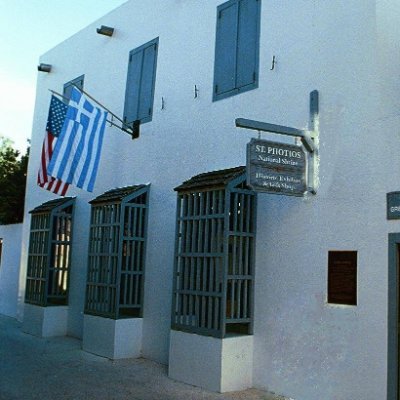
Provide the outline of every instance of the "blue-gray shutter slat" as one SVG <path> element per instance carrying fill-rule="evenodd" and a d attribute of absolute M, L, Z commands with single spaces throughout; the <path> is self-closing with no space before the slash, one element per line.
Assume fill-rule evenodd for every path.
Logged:
<path fill-rule="evenodd" d="M 64 87 L 63 95 L 65 99 L 63 100 L 67 103 L 71 96 L 72 88 L 73 86 L 70 84 L 69 84 L 65 86 Z"/>
<path fill-rule="evenodd" d="M 237 39 L 238 3 L 237 1 L 232 1 L 219 6 L 217 10 L 217 23 L 216 38 L 215 59 L 214 82 L 214 99 L 218 98 L 218 96 L 234 90 L 236 86 L 236 61 Z"/>
<path fill-rule="evenodd" d="M 127 80 L 125 99 L 124 114 L 124 119 L 128 124 L 138 119 L 139 98 L 141 82 L 142 67 L 143 61 L 143 51 L 139 50 L 130 52 Z"/>
<path fill-rule="evenodd" d="M 258 74 L 259 32 L 260 16 L 260 1 L 256 0 L 240 0 L 239 5 L 238 42 L 237 63 L 237 80 L 236 84 L 238 88 L 242 88 L 248 85 L 255 84 L 258 80 L 257 76 Z"/>
<path fill-rule="evenodd" d="M 157 44 L 153 43 L 143 50 L 143 62 L 141 82 L 139 106 L 138 111 L 138 119 L 142 120 L 143 119 L 151 117 L 152 113 L 153 100 L 154 96 L 154 92 L 155 70 L 156 66 Z"/>
<path fill-rule="evenodd" d="M 84 83 L 84 75 L 81 76 L 70 81 L 65 84 L 64 85 L 63 92 L 63 96 L 65 97 L 64 101 L 67 103 L 71 96 L 71 94 L 73 86 L 77 86 L 79 89 L 83 89 Z"/>
<path fill-rule="evenodd" d="M 79 88 L 79 89 L 83 89 L 84 77 L 85 76 L 80 76 L 82 77 L 76 78 L 73 82 L 73 84 Z"/>

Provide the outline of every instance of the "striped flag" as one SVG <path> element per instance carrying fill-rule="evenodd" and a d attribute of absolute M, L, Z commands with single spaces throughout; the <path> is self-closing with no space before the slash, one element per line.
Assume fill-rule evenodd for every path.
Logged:
<path fill-rule="evenodd" d="M 61 180 L 54 178 L 48 174 L 48 166 L 53 154 L 53 151 L 59 135 L 62 129 L 66 114 L 67 109 L 67 105 L 53 95 L 51 99 L 46 129 L 45 137 L 43 143 L 40 163 L 37 180 L 37 184 L 41 187 L 54 193 L 65 196 L 69 185 Z"/>
<path fill-rule="evenodd" d="M 99 164 L 106 121 L 107 115 L 106 111 L 98 107 L 80 91 L 74 87 L 72 91 L 63 127 L 54 149 L 53 155 L 48 166 L 48 170 L 50 175 L 69 184 L 73 184 L 82 189 L 92 192 L 93 190 Z"/>

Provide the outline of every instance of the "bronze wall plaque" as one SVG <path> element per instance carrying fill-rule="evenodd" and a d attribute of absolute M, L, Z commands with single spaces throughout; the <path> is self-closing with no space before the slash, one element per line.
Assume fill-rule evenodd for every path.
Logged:
<path fill-rule="evenodd" d="M 351 305 L 357 305 L 357 251 L 329 251 L 328 256 L 328 303 Z"/>

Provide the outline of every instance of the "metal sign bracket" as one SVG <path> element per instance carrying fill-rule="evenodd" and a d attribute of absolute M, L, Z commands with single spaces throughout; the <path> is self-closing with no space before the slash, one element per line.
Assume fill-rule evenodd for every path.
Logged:
<path fill-rule="evenodd" d="M 252 120 L 241 118 L 237 118 L 235 121 L 236 127 L 255 130 L 262 132 L 274 133 L 294 137 L 300 138 L 302 143 L 308 154 L 307 181 L 307 191 L 313 194 L 316 194 L 317 179 L 316 168 L 317 170 L 318 151 L 319 117 L 319 92 L 315 90 L 310 93 L 310 103 L 309 130 L 300 129 Z"/>

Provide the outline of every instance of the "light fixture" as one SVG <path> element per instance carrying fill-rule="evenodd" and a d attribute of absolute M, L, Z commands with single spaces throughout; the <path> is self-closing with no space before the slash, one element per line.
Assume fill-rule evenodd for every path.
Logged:
<path fill-rule="evenodd" d="M 45 72 L 49 73 L 51 71 L 52 65 L 43 63 L 40 63 L 37 68 L 39 72 Z"/>
<path fill-rule="evenodd" d="M 107 26 L 102 25 L 100 28 L 97 28 L 97 33 L 100 34 L 105 35 L 111 37 L 113 35 L 114 29 L 114 28 Z"/>

